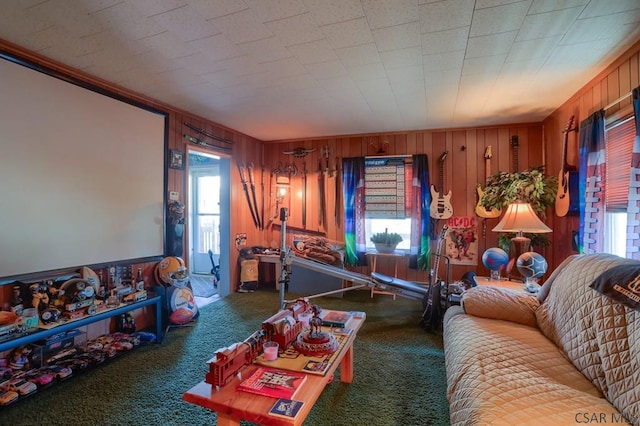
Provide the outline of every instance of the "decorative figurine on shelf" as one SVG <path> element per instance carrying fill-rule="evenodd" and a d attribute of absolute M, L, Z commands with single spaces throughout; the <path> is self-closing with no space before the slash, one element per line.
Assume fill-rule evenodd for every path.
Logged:
<path fill-rule="evenodd" d="M 185 219 L 184 215 L 185 205 L 177 201 L 173 201 L 168 204 L 168 208 L 169 216 L 171 224 L 185 224 Z"/>
<path fill-rule="evenodd" d="M 36 309 L 41 312 L 47 308 L 49 304 L 49 297 L 48 286 L 46 282 L 40 282 L 42 283 L 32 284 L 30 288 L 32 295 L 32 307 Z"/>
<path fill-rule="evenodd" d="M 9 359 L 9 367 L 14 370 L 29 370 L 31 367 L 29 358 L 30 350 L 23 346 L 21 346 L 14 349 L 11 353 Z"/>
<path fill-rule="evenodd" d="M 23 305 L 23 301 L 21 293 L 21 288 L 19 284 L 15 284 L 12 289 L 11 302 L 10 300 L 11 311 L 15 313 L 16 315 L 21 316 L 23 311 L 24 306 Z"/>

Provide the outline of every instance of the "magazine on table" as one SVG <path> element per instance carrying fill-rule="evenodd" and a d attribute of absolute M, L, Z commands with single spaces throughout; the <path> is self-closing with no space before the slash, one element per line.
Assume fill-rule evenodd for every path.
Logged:
<path fill-rule="evenodd" d="M 305 402 L 283 398 L 279 398 L 270 410 L 268 414 L 278 417 L 291 419 L 295 419 Z"/>
<path fill-rule="evenodd" d="M 333 327 L 337 327 L 344 328 L 348 322 L 352 317 L 351 313 L 347 312 L 339 311 L 323 311 L 320 316 L 322 321 L 322 326 Z"/>
<path fill-rule="evenodd" d="M 247 378 L 241 382 L 237 389 L 252 393 L 270 397 L 292 399 L 296 393 L 305 381 L 307 376 L 304 373 L 260 366 L 256 371 Z"/>

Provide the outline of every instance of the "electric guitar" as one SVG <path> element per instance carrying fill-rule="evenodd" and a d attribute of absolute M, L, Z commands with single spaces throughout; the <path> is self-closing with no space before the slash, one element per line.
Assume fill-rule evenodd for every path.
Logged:
<path fill-rule="evenodd" d="M 441 255 L 443 244 L 449 227 L 445 224 L 443 227 L 438 240 L 435 258 L 429 281 L 429 286 L 427 294 L 423 300 L 423 307 L 424 309 L 422 317 L 424 326 L 429 329 L 439 327 L 442 314 L 440 300 L 440 290 L 442 281 L 438 276 L 439 263 Z"/>
<path fill-rule="evenodd" d="M 487 210 L 482 204 L 482 200 L 484 196 L 484 192 L 481 184 L 477 184 L 478 203 L 475 208 L 475 212 L 479 217 L 486 218 L 498 218 L 501 214 L 501 209 L 495 209 Z M 484 155 L 485 161 L 485 181 L 491 176 L 490 169 L 490 161 L 492 157 L 492 149 L 491 145 L 486 147 Z"/>
<path fill-rule="evenodd" d="M 574 117 L 573 114 L 570 118 L 564 131 L 562 166 L 558 176 L 558 186 L 555 204 L 555 211 L 557 216 L 562 217 L 567 215 L 570 211 L 577 211 L 578 172 L 575 166 L 568 165 L 566 161 L 568 140 L 568 134 L 572 129 Z"/>
<path fill-rule="evenodd" d="M 450 201 L 451 197 L 451 190 L 445 196 L 442 191 L 444 187 L 444 162 L 449 151 L 444 151 L 440 156 L 438 160 L 439 164 L 439 185 L 440 191 L 436 190 L 436 187 L 432 184 L 430 190 L 432 199 L 430 207 L 430 216 L 435 219 L 449 219 L 453 214 L 453 209 Z"/>

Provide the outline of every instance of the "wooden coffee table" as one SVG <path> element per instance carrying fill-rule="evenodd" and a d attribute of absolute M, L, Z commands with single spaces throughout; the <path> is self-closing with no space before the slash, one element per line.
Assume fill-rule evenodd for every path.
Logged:
<path fill-rule="evenodd" d="M 364 318 L 352 318 L 346 325 L 354 331 L 349 336 L 341 351 L 337 356 L 325 375 L 307 374 L 307 378 L 293 399 L 305 402 L 300 412 L 295 419 L 286 419 L 269 415 L 268 412 L 275 403 L 277 399 L 236 390 L 242 379 L 250 376 L 258 366 L 254 364 L 248 366 L 241 370 L 241 378 L 235 377 L 226 385 L 217 389 L 213 386 L 203 381 L 184 393 L 182 399 L 190 403 L 215 411 L 217 415 L 217 422 L 218 426 L 239 425 L 241 420 L 245 420 L 262 425 L 302 425 L 308 414 L 338 367 L 340 365 L 340 382 L 351 383 L 354 375 L 353 366 L 353 345 L 358 331 L 364 322 Z"/>

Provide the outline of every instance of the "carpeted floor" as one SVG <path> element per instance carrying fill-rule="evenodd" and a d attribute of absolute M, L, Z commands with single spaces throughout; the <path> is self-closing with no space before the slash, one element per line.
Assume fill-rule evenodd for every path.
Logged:
<path fill-rule="evenodd" d="M 78 376 L 45 390 L 0 411 L 0 425 L 215 425 L 215 413 L 181 400 L 182 393 L 204 379 L 207 368 L 206 362 L 217 349 L 242 340 L 260 327 L 262 320 L 276 312 L 278 307 L 278 292 L 262 290 L 251 293 L 236 293 L 203 307 L 195 326 L 175 329 L 169 332 L 162 344 L 142 347 Z M 345 292 L 345 298 L 317 298 L 314 302 L 331 309 L 365 311 L 368 316 L 354 343 L 354 380 L 352 384 L 340 384 L 339 377 L 325 389 L 306 420 L 305 425 L 449 425 L 449 413 L 446 398 L 446 381 L 441 333 L 426 333 L 419 324 L 421 305 L 418 301 L 380 296 L 371 299 L 368 291 Z"/>

